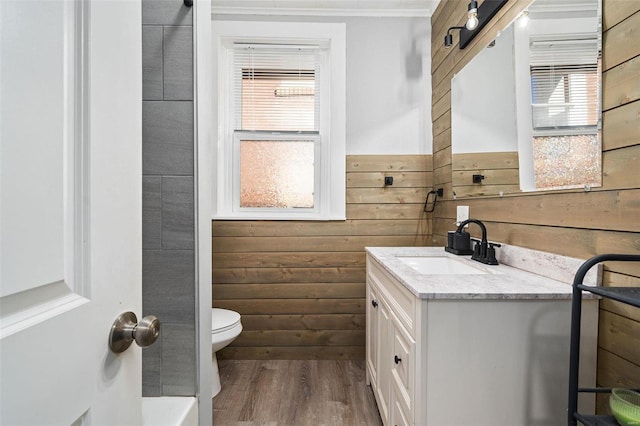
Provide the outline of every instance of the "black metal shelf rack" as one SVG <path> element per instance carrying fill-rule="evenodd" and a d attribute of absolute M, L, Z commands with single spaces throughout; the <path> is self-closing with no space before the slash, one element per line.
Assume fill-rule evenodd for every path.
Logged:
<path fill-rule="evenodd" d="M 620 426 L 613 416 L 601 415 L 582 415 L 578 413 L 574 413 L 574 422 L 577 420 L 582 424 L 586 426 Z"/>
<path fill-rule="evenodd" d="M 640 255 L 612 254 L 604 254 L 592 258 L 583 263 L 576 273 L 573 283 L 571 330 L 570 365 L 568 409 L 568 426 L 576 426 L 579 422 L 586 426 L 617 426 L 618 424 L 613 416 L 593 415 L 584 415 L 577 412 L 578 393 L 595 393 L 610 392 L 610 389 L 600 388 L 578 388 L 578 380 L 581 312 L 582 292 L 586 291 L 602 297 L 631 305 L 640 308 L 640 288 L 612 287 L 591 287 L 583 284 L 584 277 L 593 266 L 604 261 L 633 261 L 640 262 Z"/>

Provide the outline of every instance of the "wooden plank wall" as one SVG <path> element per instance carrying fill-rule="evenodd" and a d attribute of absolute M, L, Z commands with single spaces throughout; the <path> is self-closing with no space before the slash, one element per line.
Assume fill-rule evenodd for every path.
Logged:
<path fill-rule="evenodd" d="M 213 306 L 235 310 L 241 313 L 244 331 L 232 344 L 219 353 L 220 358 L 235 359 L 364 359 L 365 339 L 365 246 L 403 246 L 426 245 L 431 244 L 431 222 L 422 210 L 426 195 L 432 186 L 432 156 L 347 156 L 347 221 L 213 221 Z M 384 186 L 385 175 L 395 178 L 392 186 Z"/>
<path fill-rule="evenodd" d="M 483 220 L 487 226 L 489 239 L 585 259 L 601 253 L 640 253 L 640 1 L 620 0 L 603 0 L 603 186 L 588 193 L 576 192 L 525 194 L 511 196 L 452 199 L 452 167 L 450 117 L 450 80 L 481 48 L 490 42 L 498 30 L 516 17 L 527 5 L 528 1 L 509 1 L 492 21 L 466 49 L 443 49 L 443 39 L 448 27 L 463 24 L 467 4 L 464 0 L 443 0 L 432 17 L 432 58 L 434 162 L 434 186 L 445 188 L 445 199 L 436 209 L 432 218 L 435 243 L 444 245 L 447 231 L 451 229 L 457 205 L 470 205 L 470 216 Z M 640 311 L 609 301 L 600 304 L 600 315 L 597 382 L 600 386 L 640 387 Z M 604 278 L 605 285 L 640 286 L 640 264 L 606 263 Z M 606 410 L 602 399 L 599 404 L 600 410 Z M 458 43 L 454 31 L 454 47 Z"/>
<path fill-rule="evenodd" d="M 452 154 L 452 193 L 459 197 L 490 195 L 495 195 L 517 191 L 519 186 L 518 151 L 514 152 L 463 153 Z M 484 177 L 480 183 L 473 183 L 473 175 L 479 175 Z"/>

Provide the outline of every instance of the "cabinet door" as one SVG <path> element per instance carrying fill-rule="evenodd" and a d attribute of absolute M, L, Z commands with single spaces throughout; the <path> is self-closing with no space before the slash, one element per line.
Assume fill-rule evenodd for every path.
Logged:
<path fill-rule="evenodd" d="M 377 374 L 378 348 L 379 336 L 378 321 L 379 304 L 377 290 L 373 287 L 367 278 L 367 309 L 366 352 L 367 376 L 367 384 L 371 385 L 375 392 L 377 388 Z"/>
<path fill-rule="evenodd" d="M 391 371 L 393 363 L 392 346 L 391 341 L 393 324 L 392 323 L 390 309 L 384 299 L 380 298 L 378 304 L 378 343 L 377 347 L 378 351 L 377 355 L 378 365 L 377 363 L 378 407 L 384 424 L 388 424 L 389 416 L 389 404 L 391 388 Z"/>
<path fill-rule="evenodd" d="M 391 389 L 390 402 L 391 407 L 390 410 L 390 419 L 389 424 L 392 426 L 409 426 L 413 425 L 411 418 L 407 413 L 405 408 L 398 397 L 399 392 L 395 382 Z"/>
<path fill-rule="evenodd" d="M 393 360 L 392 367 L 392 373 L 393 379 L 396 383 L 399 391 L 398 398 L 402 398 L 405 405 L 409 407 L 409 411 L 413 411 L 414 388 L 415 378 L 415 342 L 397 319 L 393 317 L 391 333 L 391 341 L 392 353 L 390 358 Z"/>

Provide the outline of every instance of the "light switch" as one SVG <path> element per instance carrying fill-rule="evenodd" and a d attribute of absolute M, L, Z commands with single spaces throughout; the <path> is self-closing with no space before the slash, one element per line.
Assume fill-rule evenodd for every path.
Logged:
<path fill-rule="evenodd" d="M 457 210 L 456 223 L 458 225 L 462 222 L 468 219 L 469 219 L 469 206 L 457 206 Z M 468 227 L 468 223 L 467 225 L 464 227 Z"/>

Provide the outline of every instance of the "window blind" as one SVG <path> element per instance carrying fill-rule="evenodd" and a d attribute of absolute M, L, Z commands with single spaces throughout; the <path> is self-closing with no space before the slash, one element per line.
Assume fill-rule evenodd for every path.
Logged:
<path fill-rule="evenodd" d="M 320 93 L 320 48 L 316 46 L 299 45 L 243 44 L 233 44 L 233 95 L 235 129 L 247 131 L 289 132 L 319 132 Z"/>
<path fill-rule="evenodd" d="M 580 38 L 578 39 L 550 40 L 535 40 L 530 43 L 531 85 L 533 126 L 534 130 L 557 129 L 586 129 L 595 128 L 598 122 L 599 64 L 598 60 L 599 52 L 597 38 Z"/>

